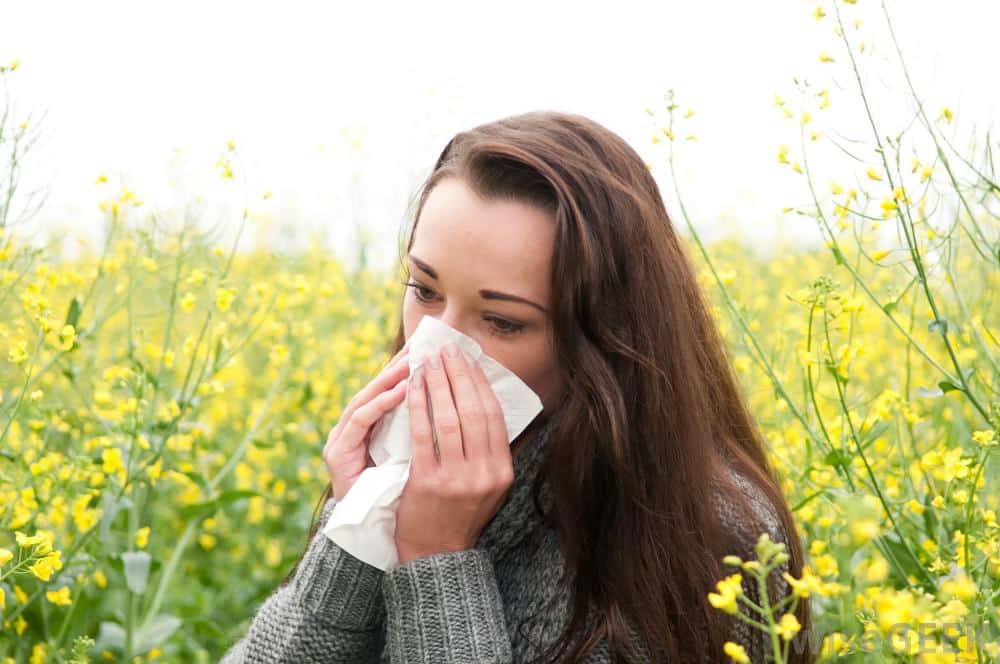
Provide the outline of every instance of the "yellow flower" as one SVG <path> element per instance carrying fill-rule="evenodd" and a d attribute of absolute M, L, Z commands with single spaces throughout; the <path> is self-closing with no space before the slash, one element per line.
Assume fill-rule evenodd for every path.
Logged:
<path fill-rule="evenodd" d="M 979 430 L 972 433 L 972 438 L 975 443 L 983 447 L 997 446 L 998 442 L 996 439 L 996 432 L 992 430 Z"/>
<path fill-rule="evenodd" d="M 820 20 L 826 16 L 826 15 L 822 8 L 818 6 L 817 6 L 813 14 L 816 20 Z"/>
<path fill-rule="evenodd" d="M 59 336 L 59 346 L 60 350 L 67 351 L 72 348 L 76 340 L 76 331 L 73 325 L 68 324 L 63 326 Z"/>
<path fill-rule="evenodd" d="M 786 613 L 782 617 L 775 629 L 778 634 L 786 641 L 790 640 L 801 628 L 801 626 L 795 615 L 790 613 Z"/>
<path fill-rule="evenodd" d="M 197 301 L 197 297 L 191 292 L 186 292 L 182 297 L 180 302 L 182 309 L 186 312 L 190 312 L 194 307 Z"/>
<path fill-rule="evenodd" d="M 148 542 L 148 537 L 150 530 L 150 526 L 145 526 L 138 529 L 136 533 L 135 538 L 136 546 L 141 549 L 146 547 Z"/>
<path fill-rule="evenodd" d="M 789 148 L 785 145 L 780 145 L 778 151 L 777 158 L 779 163 L 788 164 L 789 162 L 787 157 Z"/>
<path fill-rule="evenodd" d="M 724 653 L 734 662 L 738 664 L 750 664 L 750 660 L 744 648 L 740 645 L 733 642 L 727 641 L 724 645 Z"/>
<path fill-rule="evenodd" d="M 8 361 L 18 366 L 28 358 L 27 347 L 27 341 L 23 340 L 19 340 L 12 343 L 8 355 Z"/>
<path fill-rule="evenodd" d="M 976 597 L 978 593 L 978 588 L 975 582 L 967 575 L 963 571 L 952 578 L 946 579 L 941 583 L 940 590 L 943 595 L 957 598 L 964 601 L 970 600 Z"/>
<path fill-rule="evenodd" d="M 871 179 L 877 181 L 881 181 L 882 177 L 873 167 L 869 167 L 866 172 L 867 176 Z"/>
<path fill-rule="evenodd" d="M 110 474 L 124 470 L 124 466 L 121 452 L 119 448 L 115 447 L 109 447 L 102 450 L 102 458 L 103 464 L 102 469 L 106 474 Z"/>
<path fill-rule="evenodd" d="M 38 578 L 44 581 L 48 581 L 54 571 L 62 568 L 62 564 L 59 551 L 54 551 L 43 557 L 28 567 L 29 571 Z"/>
<path fill-rule="evenodd" d="M 18 545 L 23 548 L 30 548 L 37 545 L 39 553 L 47 553 L 52 550 L 53 539 L 51 533 L 47 531 L 38 530 L 35 535 L 29 536 L 20 531 L 15 531 L 15 539 Z M 29 500 L 33 505 L 35 501 L 22 492 L 21 502 Z"/>
<path fill-rule="evenodd" d="M 0 587 L 0 610 L 4 610 L 6 607 L 6 593 L 3 587 Z"/>
<path fill-rule="evenodd" d="M 953 119 L 953 113 L 949 107 L 945 107 L 942 109 L 941 116 L 949 123 L 951 123 Z"/>
<path fill-rule="evenodd" d="M 835 62 L 833 61 L 835 60 L 825 53 L 821 53 L 819 56 L 819 61 L 822 62 Z"/>
<path fill-rule="evenodd" d="M 13 557 L 13 553 L 8 549 L 0 547 L 0 565 L 3 565 L 10 561 Z"/>
<path fill-rule="evenodd" d="M 69 586 L 64 586 L 57 591 L 46 591 L 46 598 L 54 604 L 66 606 L 72 604 Z"/>
<path fill-rule="evenodd" d="M 849 527 L 854 545 L 860 545 L 876 537 L 881 531 L 878 520 L 873 518 L 859 518 L 852 521 Z"/>
<path fill-rule="evenodd" d="M 738 611 L 737 598 L 743 594 L 741 585 L 742 577 L 738 572 L 717 582 L 718 593 L 713 592 L 708 594 L 708 598 L 713 607 L 717 608 L 727 613 L 734 614 Z"/>
<path fill-rule="evenodd" d="M 236 288 L 229 288 L 221 287 L 217 289 L 216 296 L 216 304 L 220 311 L 224 312 L 228 310 L 236 294 Z"/>

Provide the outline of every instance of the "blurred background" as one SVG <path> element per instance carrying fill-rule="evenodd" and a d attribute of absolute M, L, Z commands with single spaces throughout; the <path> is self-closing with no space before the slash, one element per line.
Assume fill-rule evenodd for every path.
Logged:
<path fill-rule="evenodd" d="M 0 662 L 212 662 L 245 635 L 256 610 L 284 581 L 304 551 L 330 475 L 320 452 L 350 399 L 384 366 L 399 326 L 402 288 L 396 246 L 421 183 L 454 133 L 509 115 L 546 108 L 587 115 L 625 138 L 653 171 L 674 224 L 683 236 L 808 555 L 797 586 L 815 614 L 811 637 L 824 662 L 1000 662 L 1000 474 L 994 456 L 1000 445 L 1000 193 L 995 126 L 1000 109 L 995 50 L 1000 3 L 820 0 L 807 2 L 497 3 L 20 2 L 0 8 Z M 770 638 L 802 638 L 782 607 L 761 618 Z M 919 630 L 921 650 L 899 642 L 900 626 Z"/>
<path fill-rule="evenodd" d="M 20 59 L 18 75 L 9 79 L 18 112 L 44 123 L 43 135 L 28 157 L 21 192 L 47 190 L 49 200 L 32 223 L 39 233 L 98 237 L 104 216 L 97 204 L 104 194 L 94 183 L 99 174 L 113 175 L 160 215 L 180 214 L 178 201 L 202 197 L 207 217 L 236 218 L 247 205 L 258 226 L 243 241 L 293 246 L 320 233 L 335 252 L 352 261 L 362 227 L 370 234 L 372 261 L 391 261 L 396 255 L 395 233 L 406 215 L 406 205 L 447 140 L 459 130 L 509 114 L 541 108 L 575 111 L 598 120 L 628 140 L 653 166 L 672 215 L 674 199 L 659 152 L 650 140 L 656 130 L 644 108 L 662 109 L 665 90 L 675 88 L 679 105 L 696 111 L 683 135 L 678 176 L 692 217 L 707 238 L 733 234 L 764 251 L 773 250 L 778 240 L 805 245 L 819 241 L 813 226 L 780 210 L 804 202 L 796 175 L 774 159 L 780 144 L 793 143 L 797 131 L 773 103 L 776 94 L 795 102 L 794 78 L 824 82 L 832 99 L 821 121 L 843 133 L 865 135 L 866 119 L 854 104 L 838 103 L 842 87 L 852 87 L 851 70 L 818 58 L 840 46 L 829 19 L 815 20 L 815 2 L 657 2 L 581 3 L 555 2 L 289 3 L 197 2 L 163 4 L 123 2 L 10 2 L 0 23 L 0 62 Z M 1000 22 L 1000 4 L 959 0 L 950 3 L 910 2 L 893 18 L 915 85 L 935 111 L 946 104 L 959 116 L 991 124 L 1000 114 L 1000 88 L 990 83 L 993 65 L 983 50 Z M 877 98 L 877 112 L 898 121 L 909 121 L 899 65 L 876 2 L 843 5 L 852 19 L 860 17 L 868 44 L 865 75 Z M 220 179 L 216 159 L 231 139 L 241 158 L 234 180 Z"/>

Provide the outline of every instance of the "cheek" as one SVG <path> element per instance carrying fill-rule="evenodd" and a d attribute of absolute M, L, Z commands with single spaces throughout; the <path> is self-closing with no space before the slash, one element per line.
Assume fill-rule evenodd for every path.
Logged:
<path fill-rule="evenodd" d="M 532 348 L 524 346 L 506 348 L 495 344 L 482 344 L 485 353 L 514 373 L 534 391 L 541 394 L 549 389 L 549 384 L 554 373 L 550 366 L 550 357 L 545 354 L 542 348 Z"/>
<path fill-rule="evenodd" d="M 405 337 L 409 338 L 415 330 L 423 314 L 412 300 L 411 296 L 408 293 L 403 302 L 402 311 Z"/>

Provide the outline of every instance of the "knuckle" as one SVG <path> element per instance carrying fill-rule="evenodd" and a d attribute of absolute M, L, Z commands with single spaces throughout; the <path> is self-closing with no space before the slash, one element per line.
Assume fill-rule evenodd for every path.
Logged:
<path fill-rule="evenodd" d="M 458 435 L 461 431 L 460 423 L 457 417 L 447 416 L 442 416 L 437 422 L 439 432 L 445 435 Z"/>
<path fill-rule="evenodd" d="M 512 468 L 504 467 L 496 471 L 496 481 L 499 486 L 504 489 L 514 484 L 515 476 Z"/>
<path fill-rule="evenodd" d="M 475 404 L 460 406 L 459 415 L 462 419 L 470 420 L 483 418 L 482 417 L 484 413 L 483 408 Z"/>
<path fill-rule="evenodd" d="M 495 400 L 490 400 L 484 404 L 483 409 L 484 414 L 489 418 L 494 419 L 498 418 L 502 419 L 504 414 Z"/>

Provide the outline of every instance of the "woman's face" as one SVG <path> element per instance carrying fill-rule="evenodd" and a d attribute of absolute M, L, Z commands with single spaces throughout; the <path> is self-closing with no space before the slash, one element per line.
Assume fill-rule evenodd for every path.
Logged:
<path fill-rule="evenodd" d="M 432 316 L 479 342 L 484 352 L 521 378 L 541 398 L 546 416 L 558 401 L 550 318 L 549 272 L 554 240 L 555 221 L 547 213 L 519 202 L 483 202 L 464 182 L 456 178 L 444 178 L 430 192 L 420 213 L 411 249 L 406 259 L 410 276 L 403 307 L 405 336 L 409 338 L 424 315 Z"/>

